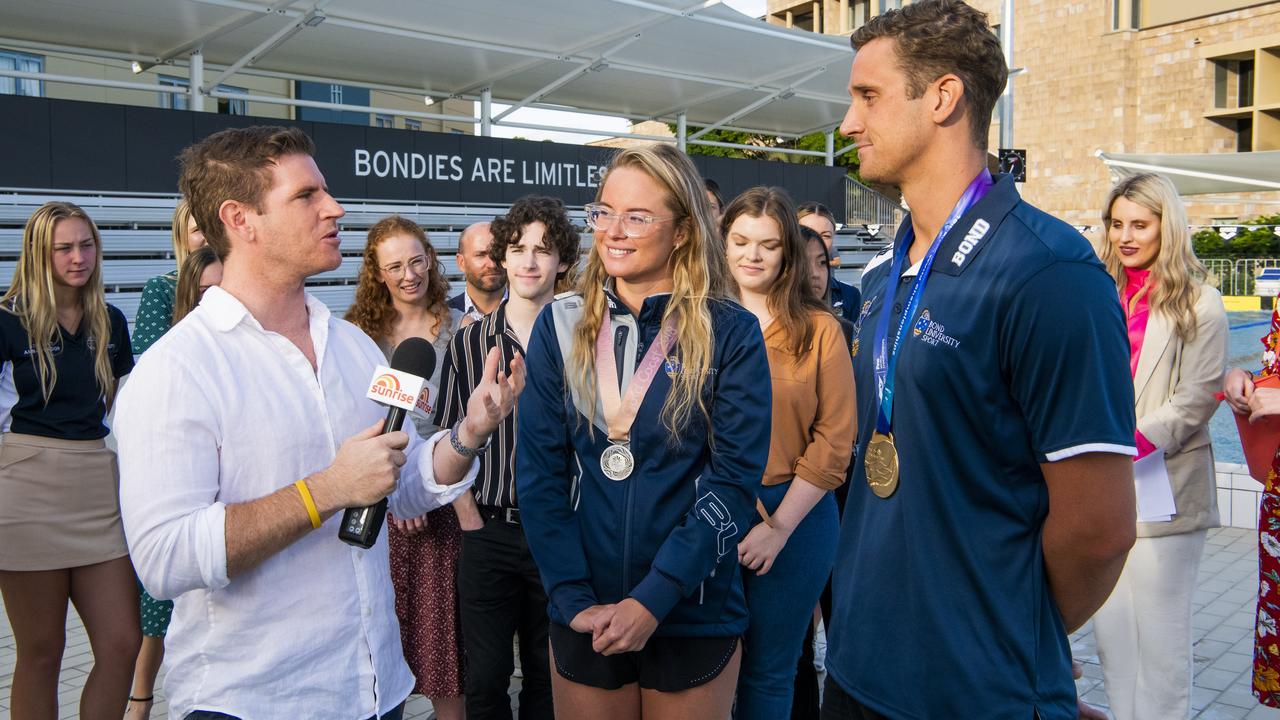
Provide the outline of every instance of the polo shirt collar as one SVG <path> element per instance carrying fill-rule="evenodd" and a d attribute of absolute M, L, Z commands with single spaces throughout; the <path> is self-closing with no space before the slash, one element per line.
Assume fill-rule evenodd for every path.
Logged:
<path fill-rule="evenodd" d="M 991 241 L 1006 216 L 1021 200 L 1012 176 L 1005 174 L 995 176 L 996 181 L 985 197 L 965 213 L 944 238 L 939 248 L 931 271 L 957 276 L 974 263 L 977 256 Z"/>
<path fill-rule="evenodd" d="M 984 198 L 966 212 L 947 234 L 938 250 L 932 271 L 957 276 L 970 265 L 978 254 L 989 242 L 1005 217 L 1021 200 L 1011 175 L 994 175 L 995 183 Z M 888 253 L 873 260 L 867 268 L 892 260 L 892 254 L 904 246 L 903 241 L 907 231 L 911 226 L 911 217 L 909 213 L 903 220 Z M 903 271 L 902 277 L 911 277 L 918 274 L 921 263 L 917 263 Z M 968 237 L 970 241 L 967 251 L 962 246 Z M 977 223 L 981 219 L 987 226 L 985 230 Z"/>

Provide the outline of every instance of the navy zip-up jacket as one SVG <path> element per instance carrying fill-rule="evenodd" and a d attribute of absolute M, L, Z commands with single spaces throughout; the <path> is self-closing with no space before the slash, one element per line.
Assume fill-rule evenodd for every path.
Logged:
<path fill-rule="evenodd" d="M 676 439 L 665 427 L 660 412 L 676 373 L 683 372 L 676 346 L 652 382 L 630 431 L 630 447 L 636 461 L 632 475 L 621 481 L 609 480 L 600 470 L 600 455 L 609 444 L 598 400 L 595 427 L 569 389 L 562 352 L 581 313 L 582 297 L 576 294 L 559 297 L 538 316 L 528 348 L 526 387 L 518 405 L 516 464 L 517 489 L 525 534 L 548 595 L 550 619 L 566 627 L 584 608 L 634 598 L 659 620 L 656 637 L 721 637 L 742 635 L 747 626 L 747 614 L 736 549 L 750 525 L 770 443 L 771 403 L 770 373 L 758 320 L 734 302 L 711 302 L 714 352 L 704 391 L 714 433 L 714 453 L 698 411 Z M 619 378 L 624 387 L 658 333 L 669 295 L 647 297 L 637 318 L 608 293 Z"/>

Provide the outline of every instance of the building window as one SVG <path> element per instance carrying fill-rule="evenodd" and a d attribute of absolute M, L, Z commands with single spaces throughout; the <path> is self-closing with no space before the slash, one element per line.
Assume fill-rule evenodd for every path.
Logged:
<path fill-rule="evenodd" d="M 1226 62 L 1214 61 L 1214 107 L 1219 108 L 1227 108 L 1228 67 Z"/>
<path fill-rule="evenodd" d="M 164 92 L 158 93 L 159 99 L 159 107 L 166 109 L 181 110 L 189 110 L 189 94 L 180 94 Z M 218 114 L 247 115 L 248 111 L 247 100 L 237 99 L 216 98 Z M 158 82 L 162 86 L 189 89 L 189 80 L 185 78 L 161 75 Z M 244 88 L 223 85 L 219 85 L 215 91 L 234 94 L 247 94 L 248 91 Z"/>
<path fill-rule="evenodd" d="M 1240 60 L 1237 75 L 1237 94 L 1239 107 L 1251 107 L 1254 103 L 1254 79 L 1255 59 Z"/>
<path fill-rule="evenodd" d="M 44 57 L 20 52 L 5 50 L 0 50 L 0 69 L 40 73 L 44 71 Z M 40 97 L 44 95 L 43 81 L 32 79 L 20 79 L 8 77 L 0 77 L 0 94 Z"/>
<path fill-rule="evenodd" d="M 164 92 L 160 92 L 158 96 L 158 104 L 161 109 L 186 110 L 189 106 L 189 95 Z M 181 88 L 185 89 L 189 88 L 189 81 L 183 78 L 161 75 L 159 79 L 159 85 L 168 87 Z"/>
<path fill-rule="evenodd" d="M 422 125 L 421 121 L 413 119 L 405 119 L 405 130 L 420 131 L 422 130 Z"/>
<path fill-rule="evenodd" d="M 855 29 L 860 27 L 870 20 L 871 12 L 871 5 L 870 0 L 856 0 L 850 3 L 849 14 L 850 12 L 850 29 Z M 886 10 L 891 8 L 885 7 Z"/>
<path fill-rule="evenodd" d="M 1251 152 L 1253 149 L 1253 117 L 1237 119 L 1236 130 L 1236 152 Z"/>
<path fill-rule="evenodd" d="M 378 113 L 379 114 L 374 114 L 373 121 L 373 126 L 381 128 L 394 128 L 394 119 L 392 116 Z"/>
<path fill-rule="evenodd" d="M 330 102 L 334 104 L 343 104 L 343 85 L 332 84 L 329 86 Z"/>
<path fill-rule="evenodd" d="M 1254 88 L 1255 84 L 1255 61 L 1251 52 L 1248 58 L 1218 58 L 1213 60 L 1214 68 L 1214 108 L 1250 108 L 1255 102 Z"/>
<path fill-rule="evenodd" d="M 1113 0 L 1112 9 L 1112 24 L 1113 30 L 1130 30 L 1139 28 L 1142 9 L 1142 0 Z"/>
<path fill-rule="evenodd" d="M 217 112 L 220 114 L 233 115 L 248 115 L 248 109 L 247 100 L 239 99 L 217 98 L 218 106 Z M 224 93 L 247 95 L 247 89 L 222 85 L 218 85 L 217 90 Z"/>

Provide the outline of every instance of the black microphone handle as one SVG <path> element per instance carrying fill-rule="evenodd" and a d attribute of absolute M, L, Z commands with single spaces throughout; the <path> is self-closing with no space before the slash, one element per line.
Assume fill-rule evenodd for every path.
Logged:
<path fill-rule="evenodd" d="M 339 534 L 339 538 L 346 543 L 365 549 L 372 547 L 376 542 L 384 523 L 388 505 L 388 500 L 384 497 L 372 506 L 347 508 L 344 512 Z M 406 410 L 397 406 L 391 406 L 384 422 L 382 434 L 396 431 L 402 425 L 406 415 Z"/>

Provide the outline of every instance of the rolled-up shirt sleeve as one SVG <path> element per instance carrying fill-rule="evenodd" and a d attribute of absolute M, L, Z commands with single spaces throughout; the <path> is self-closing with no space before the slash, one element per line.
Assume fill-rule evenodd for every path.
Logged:
<path fill-rule="evenodd" d="M 407 461 L 401 472 L 396 491 L 389 497 L 389 509 L 395 516 L 406 518 L 417 517 L 449 504 L 472 486 L 479 469 L 479 460 L 475 457 L 460 482 L 444 485 L 437 483 L 434 471 L 434 455 L 440 442 L 448 443 L 449 430 L 442 430 L 423 440 L 409 427 L 410 442 L 406 449 Z"/>
<path fill-rule="evenodd" d="M 219 501 L 219 426 L 203 388 L 180 366 L 167 367 L 164 363 L 145 363 L 121 392 L 117 406 L 114 431 L 118 442 L 121 511 L 130 554 L 139 577 L 151 596 L 168 600 L 196 588 L 220 589 L 228 584 L 225 533 L 225 504 Z"/>

